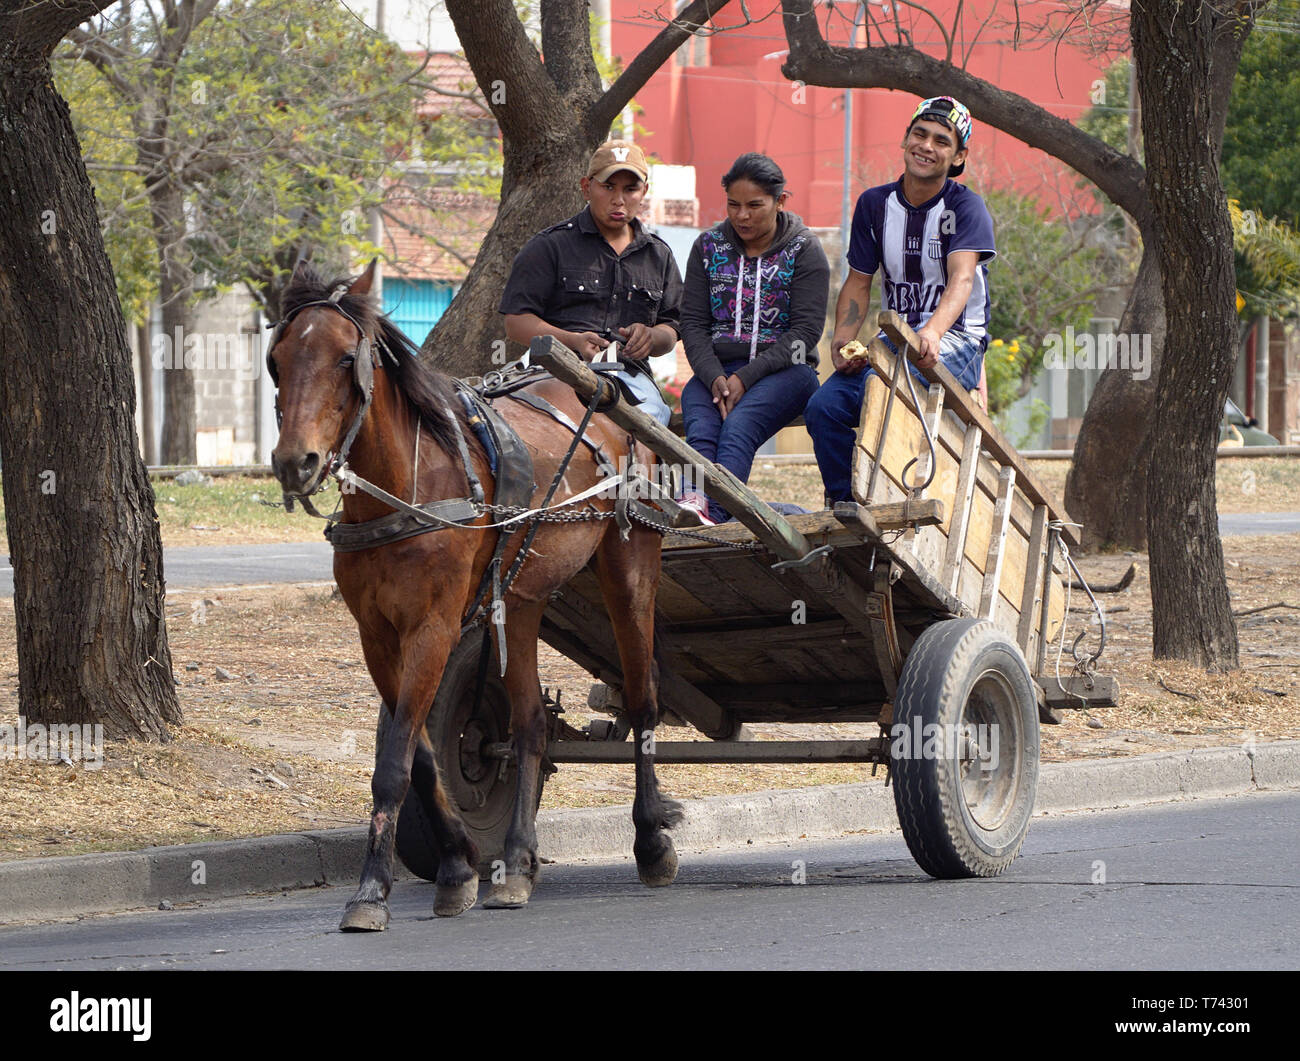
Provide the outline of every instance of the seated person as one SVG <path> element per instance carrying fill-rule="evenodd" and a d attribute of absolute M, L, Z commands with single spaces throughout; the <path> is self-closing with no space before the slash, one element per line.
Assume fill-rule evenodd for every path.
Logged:
<path fill-rule="evenodd" d="M 671 351 L 676 346 L 680 316 L 681 277 L 668 245 L 642 227 L 635 216 L 648 188 L 648 167 L 642 151 L 629 141 L 608 141 L 595 152 L 580 186 L 588 205 L 579 214 L 547 229 L 530 240 L 515 258 L 499 307 L 510 339 L 525 345 L 537 335 L 551 335 L 589 362 L 614 342 L 620 342 L 616 357 L 626 368 L 617 374 L 640 401 L 639 409 L 666 426 L 670 414 L 652 374 L 648 358 Z"/>
<path fill-rule="evenodd" d="M 884 273 L 884 309 L 897 311 L 918 334 L 922 366 L 931 367 L 941 360 L 964 388 L 974 390 L 981 381 L 990 307 L 986 265 L 995 255 L 992 220 L 981 197 L 950 179 L 963 172 L 973 128 L 968 110 L 947 96 L 927 99 L 915 111 L 903 141 L 904 174 L 895 182 L 866 190 L 858 200 L 852 224 L 848 254 L 850 272 L 838 297 L 831 351 L 835 372 L 822 384 L 804 411 L 825 489 L 828 506 L 852 498 L 850 479 L 853 447 L 868 371 L 865 360 L 846 360 L 840 353 L 867 321 L 873 275 L 879 267 Z M 930 385 L 911 362 L 908 367 L 924 388 Z"/>
<path fill-rule="evenodd" d="M 817 387 L 817 345 L 824 327 L 829 290 L 829 265 L 818 238 L 785 205 L 789 197 L 781 170 L 773 160 L 758 153 L 739 157 L 720 182 L 726 191 L 727 219 L 700 235 L 688 256 L 681 331 L 686 355 L 694 374 L 681 393 L 687 444 L 746 483 L 759 446 L 798 416 Z M 722 522 L 731 517 L 718 503 L 691 492 L 681 500 L 705 522 Z"/>

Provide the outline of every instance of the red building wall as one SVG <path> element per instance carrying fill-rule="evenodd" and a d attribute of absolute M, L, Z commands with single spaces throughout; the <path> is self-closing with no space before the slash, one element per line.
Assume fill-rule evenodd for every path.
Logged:
<path fill-rule="evenodd" d="M 789 206 L 813 226 L 837 227 L 840 223 L 844 158 L 843 90 L 791 84 L 780 73 L 787 49 L 778 10 L 766 20 L 707 38 L 708 66 L 682 66 L 675 58 L 661 68 L 636 97 L 642 147 L 663 162 L 696 166 L 701 225 L 710 225 L 725 215 L 720 179 L 737 155 L 756 150 L 772 156 L 784 170 L 793 198 Z M 968 71 L 1074 122 L 1092 103 L 1096 86 L 1113 57 L 1091 56 L 1080 46 L 1011 46 L 1011 26 L 991 24 L 984 28 L 966 63 Z M 1057 209 L 1056 188 L 1072 188 L 1076 177 L 1061 163 L 976 119 L 971 155 L 963 179 L 974 188 L 1014 187 Z M 901 171 L 901 139 L 919 97 L 882 89 L 853 91 L 852 197 L 868 186 L 895 179 Z M 647 0 L 613 0 L 612 49 L 625 65 L 664 25 L 644 18 Z M 915 45 L 930 54 L 941 54 L 943 45 L 935 25 L 905 7 L 898 12 L 905 26 L 912 24 Z M 828 40 L 847 45 L 856 3 L 836 3 Z M 1061 5 L 1021 1 L 1020 10 L 1025 27 L 1062 10 Z M 971 39 L 991 0 L 978 0 L 963 5 L 965 37 Z M 949 26 L 958 0 L 934 0 L 930 9 Z M 740 20 L 740 8 L 730 4 L 718 17 L 724 26 Z M 817 4 L 819 23 L 826 27 L 826 6 Z M 765 4 L 750 5 L 753 15 L 762 15 Z M 871 5 L 878 18 L 889 8 Z M 1109 27 L 1123 38 L 1123 24 Z M 660 4 L 661 13 L 671 12 L 673 4 Z"/>

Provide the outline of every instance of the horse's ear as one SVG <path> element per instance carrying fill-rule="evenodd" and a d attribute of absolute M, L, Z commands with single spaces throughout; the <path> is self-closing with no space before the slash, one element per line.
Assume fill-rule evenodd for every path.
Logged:
<path fill-rule="evenodd" d="M 364 296 L 370 293 L 376 270 L 378 259 L 374 258 L 363 273 L 354 280 L 348 290 L 348 294 Z"/>
<path fill-rule="evenodd" d="M 291 274 L 291 278 L 295 280 L 301 280 L 310 269 L 310 262 L 304 257 L 298 259 Z"/>

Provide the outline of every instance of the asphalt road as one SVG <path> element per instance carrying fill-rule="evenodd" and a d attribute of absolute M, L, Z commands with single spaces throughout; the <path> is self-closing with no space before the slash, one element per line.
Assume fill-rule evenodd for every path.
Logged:
<path fill-rule="evenodd" d="M 332 549 L 323 541 L 280 545 L 208 546 L 166 549 L 164 561 L 165 576 L 169 591 L 278 583 L 332 583 Z M 1300 512 L 1257 514 L 1230 514 L 1219 517 L 1222 535 L 1299 533 L 1300 529 Z M 0 566 L 0 595 L 13 596 L 13 573 L 6 556 Z"/>
<path fill-rule="evenodd" d="M 546 867 L 530 906 L 516 912 L 473 909 L 454 921 L 432 918 L 432 885 L 401 882 L 392 893 L 393 922 L 382 936 L 342 935 L 335 927 L 352 888 L 331 888 L 60 924 L 0 929 L 0 970 L 269 969 L 766 969 L 1300 969 L 1300 943 L 1292 927 L 1300 922 L 1300 887 L 1295 880 L 1300 832 L 1300 793 L 1280 793 L 1041 819 L 1033 823 L 1020 860 L 994 880 L 935 882 L 918 871 L 898 833 L 790 843 L 686 855 L 676 885 L 653 891 L 639 885 L 631 862 Z"/>

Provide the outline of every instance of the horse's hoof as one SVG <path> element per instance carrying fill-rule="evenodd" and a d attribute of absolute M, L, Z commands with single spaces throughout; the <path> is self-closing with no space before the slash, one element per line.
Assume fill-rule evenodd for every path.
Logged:
<path fill-rule="evenodd" d="M 484 909 L 516 909 L 525 905 L 529 900 L 533 885 L 531 880 L 524 876 L 508 875 L 502 883 L 494 884 L 489 895 L 483 902 Z"/>
<path fill-rule="evenodd" d="M 454 917 L 473 907 L 477 899 L 479 887 L 479 878 L 475 875 L 463 884 L 457 885 L 437 885 L 435 895 L 434 914 L 440 917 Z"/>
<path fill-rule="evenodd" d="M 643 865 L 638 862 L 638 874 L 642 883 L 649 887 L 664 887 L 673 883 L 678 873 L 679 863 L 674 847 L 669 843 L 667 850 L 655 862 Z"/>
<path fill-rule="evenodd" d="M 346 932 L 377 932 L 385 930 L 389 921 L 389 909 L 385 903 L 371 903 L 363 902 L 348 905 L 339 926 L 340 930 Z"/>

